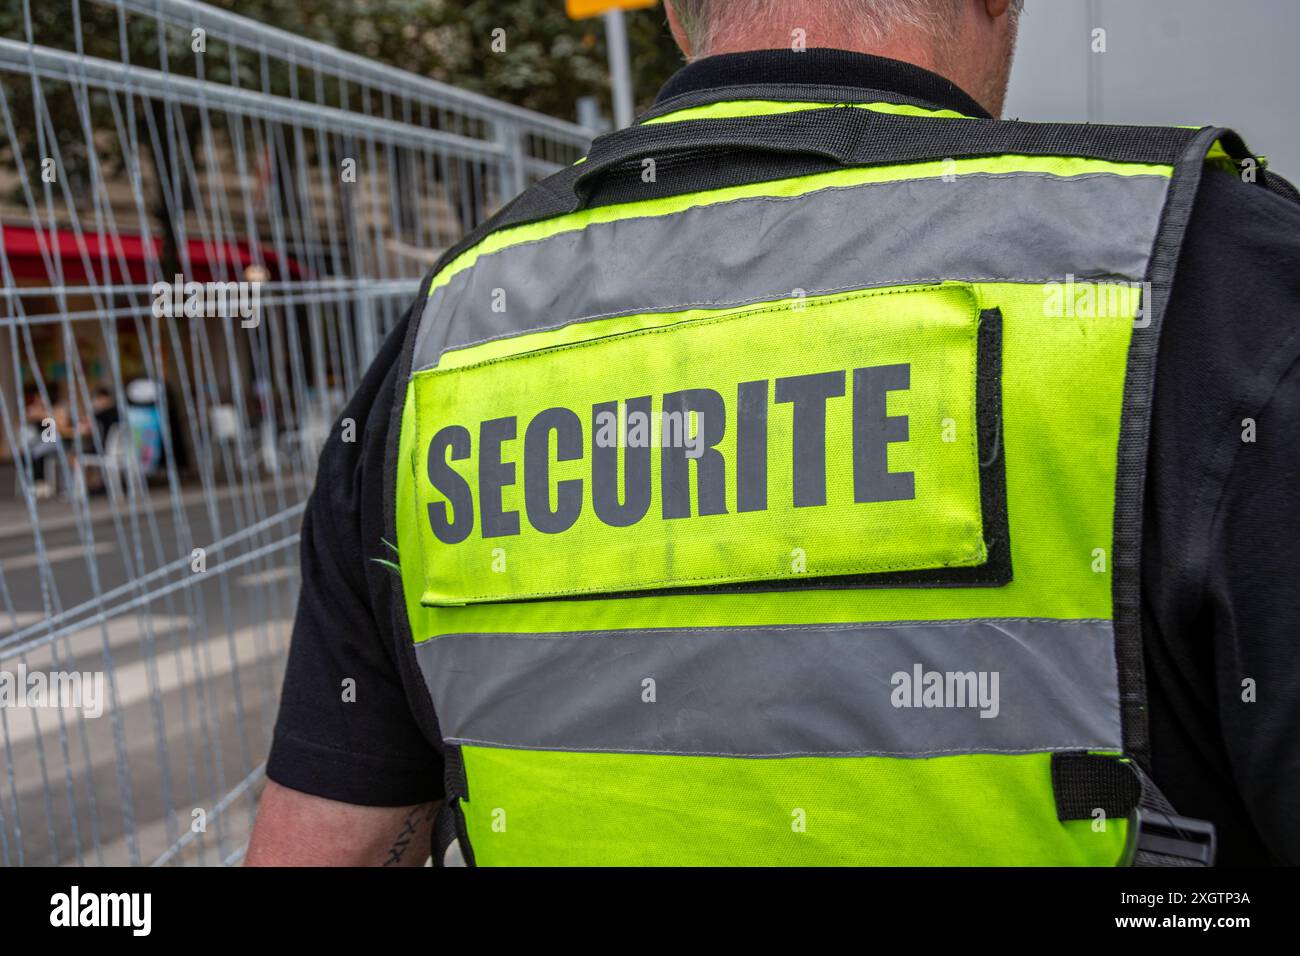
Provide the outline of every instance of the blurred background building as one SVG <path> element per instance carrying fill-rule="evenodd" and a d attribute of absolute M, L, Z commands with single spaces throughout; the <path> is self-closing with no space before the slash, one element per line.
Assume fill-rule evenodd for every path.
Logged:
<path fill-rule="evenodd" d="M 1300 125 L 1286 99 L 1300 84 L 1300 60 L 1295 51 L 1300 32 L 1300 4 L 1289 0 L 1235 0 L 1231 4 L 1206 0 L 1027 0 L 1005 114 L 1020 119 L 1175 125 L 1222 125 L 1238 130 L 1250 146 L 1266 155 L 1275 170 L 1293 181 L 1300 176 Z M 1096 29 L 1103 30 L 1104 52 L 1094 52 Z"/>

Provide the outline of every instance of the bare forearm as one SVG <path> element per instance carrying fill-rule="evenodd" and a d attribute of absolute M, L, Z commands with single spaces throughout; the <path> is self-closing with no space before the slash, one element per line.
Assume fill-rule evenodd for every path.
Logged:
<path fill-rule="evenodd" d="M 245 860 L 248 866 L 422 866 L 428 858 L 433 820 L 440 804 L 436 802 L 396 808 L 356 806 L 305 794 L 268 781 Z"/>

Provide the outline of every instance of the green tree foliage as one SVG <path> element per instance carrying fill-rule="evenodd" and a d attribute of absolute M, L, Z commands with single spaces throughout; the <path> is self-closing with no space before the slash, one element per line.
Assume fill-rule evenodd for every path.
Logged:
<path fill-rule="evenodd" d="M 576 99 L 589 94 L 602 98 L 607 114 L 611 112 L 603 19 L 569 21 L 562 0 L 312 0 L 293 7 L 289 23 L 282 18 L 290 12 L 280 0 L 219 0 L 224 5 L 237 6 L 240 12 L 405 70 L 566 119 L 574 119 Z M 662 7 L 626 13 L 638 106 L 648 106 L 661 86 L 682 61 L 669 35 Z M 496 30 L 504 30 L 505 53 L 492 49 Z"/>
<path fill-rule="evenodd" d="M 610 104 L 603 19 L 568 20 L 562 0 L 304 0 L 208 0 L 214 6 L 416 73 L 564 118 L 573 118 L 576 98 L 594 94 Z M 626 13 L 638 104 L 645 107 L 682 60 L 667 30 L 661 6 Z M 63 49 L 76 49 L 72 0 L 13 0 L 0 6 L 0 36 L 26 40 L 24 5 L 31 11 L 35 43 Z M 119 14 L 115 8 L 81 0 L 78 10 L 85 54 L 121 60 Z M 132 63 L 156 67 L 159 62 L 159 34 L 154 20 L 127 14 L 127 43 Z M 184 71 L 188 51 L 174 33 L 168 42 L 173 70 Z M 492 50 L 494 30 L 505 30 L 506 52 Z M 212 62 L 208 76 L 221 81 L 224 64 Z"/>

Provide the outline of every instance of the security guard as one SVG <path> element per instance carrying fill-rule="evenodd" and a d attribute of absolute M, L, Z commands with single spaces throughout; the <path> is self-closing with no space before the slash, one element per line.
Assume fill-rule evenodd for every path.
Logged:
<path fill-rule="evenodd" d="M 536 186 L 443 256 L 345 414 L 368 423 L 359 445 L 331 443 L 304 530 L 304 588 L 252 862 L 392 862 L 455 864 L 1198 865 L 1300 859 L 1293 803 L 1299 772 L 1294 656 L 1278 652 L 1295 633 L 1298 523 L 1294 482 L 1300 335 L 1295 331 L 1300 215 L 1296 194 L 1229 130 L 998 122 L 1019 10 L 1007 0 L 840 0 L 823 3 L 674 0 L 670 23 L 692 62 L 633 128 L 599 138 L 584 161 Z M 357 702 L 338 702 L 349 677 Z"/>

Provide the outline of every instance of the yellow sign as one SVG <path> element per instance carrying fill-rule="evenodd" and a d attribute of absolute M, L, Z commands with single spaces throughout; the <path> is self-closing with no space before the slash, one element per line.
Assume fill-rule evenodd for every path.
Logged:
<path fill-rule="evenodd" d="M 659 0 L 566 0 L 566 7 L 567 15 L 572 19 L 583 19 L 602 15 L 612 10 L 621 9 L 627 10 L 647 8 L 655 6 Z"/>

